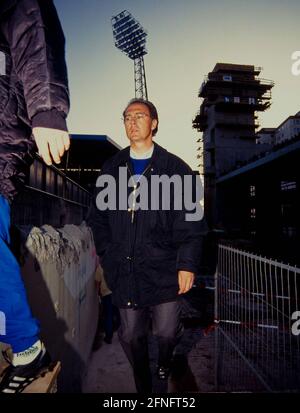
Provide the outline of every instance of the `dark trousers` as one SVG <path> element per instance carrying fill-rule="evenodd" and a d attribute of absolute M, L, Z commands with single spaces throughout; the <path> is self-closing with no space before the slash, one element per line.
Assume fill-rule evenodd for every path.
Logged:
<path fill-rule="evenodd" d="M 177 300 L 172 302 L 164 303 L 150 307 L 135 309 L 120 309 L 120 318 L 119 339 L 126 355 L 133 368 L 135 382 L 138 393 L 147 393 L 152 391 L 152 384 L 148 350 L 148 343 L 147 339 L 151 316 L 152 318 L 152 333 L 157 337 L 159 354 L 158 359 L 158 365 L 168 368 L 171 362 L 173 351 L 183 333 L 183 327 L 180 320 L 180 306 Z"/>
<path fill-rule="evenodd" d="M 120 320 L 119 311 L 117 307 L 112 303 L 112 294 L 109 294 L 102 297 L 103 315 L 103 324 L 105 335 L 107 338 L 112 339 L 114 330 L 120 325 Z"/>
<path fill-rule="evenodd" d="M 113 337 L 113 307 L 111 294 L 102 297 L 103 313 L 103 324 L 104 328 L 105 336 L 110 339 Z"/>

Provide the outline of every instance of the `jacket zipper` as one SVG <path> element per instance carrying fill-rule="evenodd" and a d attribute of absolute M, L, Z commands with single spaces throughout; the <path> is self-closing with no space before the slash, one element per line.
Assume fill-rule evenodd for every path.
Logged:
<path fill-rule="evenodd" d="M 133 238 L 132 243 L 130 247 L 130 256 L 128 257 L 130 260 L 130 274 L 134 275 L 133 274 L 133 260 L 136 238 L 136 225 L 133 229 Z M 135 204 L 135 197 L 136 193 L 137 183 L 134 183 L 133 198 L 133 202 L 131 210 L 131 224 L 136 224 L 136 221 L 135 219 L 134 221 L 135 214 L 134 216 L 136 202 Z M 133 301 L 134 296 L 128 301 L 128 306 L 133 307 L 133 309 L 136 305 Z M 132 179 L 134 180 L 129 166 L 127 162 L 126 161 L 126 166 Z M 141 175 L 144 175 L 148 170 L 151 166 L 151 162 L 149 164 L 142 173 Z M 130 278 L 129 276 L 128 283 L 128 293 L 130 290 Z"/>
<path fill-rule="evenodd" d="M 133 202 L 131 210 L 131 222 L 133 225 L 134 221 L 134 217 L 136 202 L 136 196 L 137 182 L 134 181 L 133 198 Z M 144 176 L 144 175 L 151 166 L 151 162 L 145 169 L 140 176 Z M 126 161 L 126 165 L 131 177 L 132 179 L 133 177 L 133 176 L 129 167 Z"/>

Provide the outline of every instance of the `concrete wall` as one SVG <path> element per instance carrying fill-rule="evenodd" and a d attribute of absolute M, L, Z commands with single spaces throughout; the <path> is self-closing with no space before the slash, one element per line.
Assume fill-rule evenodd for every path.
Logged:
<path fill-rule="evenodd" d="M 47 225 L 41 227 L 21 228 L 22 247 L 20 253 L 24 281 L 29 300 L 34 316 L 40 321 L 41 329 L 41 336 L 53 358 L 62 361 L 62 370 L 59 377 L 58 386 L 58 392 L 79 392 L 81 387 L 81 381 L 92 347 L 98 320 L 98 298 L 95 286 L 94 276 L 96 264 L 96 255 L 91 231 L 83 222 L 80 226 L 66 225 L 59 230 Z"/>

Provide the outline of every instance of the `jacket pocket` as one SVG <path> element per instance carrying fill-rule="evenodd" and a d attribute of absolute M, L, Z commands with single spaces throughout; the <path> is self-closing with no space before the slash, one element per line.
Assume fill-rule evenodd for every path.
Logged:
<path fill-rule="evenodd" d="M 141 274 L 143 274 L 143 280 L 145 284 L 152 288 L 159 289 L 167 289 L 172 288 L 177 285 L 178 281 L 177 282 L 176 260 L 177 252 L 170 245 L 165 244 L 159 245 L 156 243 L 149 243 L 145 244 L 144 255 L 144 261 L 141 269 Z"/>
<path fill-rule="evenodd" d="M 122 249 L 120 243 L 110 243 L 107 248 L 101 260 L 101 264 L 104 271 L 104 276 L 107 283 L 110 289 L 113 290 L 118 280 L 119 276 L 119 272 L 120 264 L 122 257 Z"/>
<path fill-rule="evenodd" d="M 146 244 L 145 252 L 145 256 L 146 266 L 153 268 L 159 268 L 164 269 L 175 266 L 177 253 L 175 249 L 170 246 L 164 245 L 159 246 L 159 245 L 152 243 L 148 243 L 150 244 Z"/>

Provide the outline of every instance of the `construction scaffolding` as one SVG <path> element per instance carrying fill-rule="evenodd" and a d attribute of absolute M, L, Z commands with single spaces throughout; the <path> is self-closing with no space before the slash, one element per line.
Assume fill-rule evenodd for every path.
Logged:
<path fill-rule="evenodd" d="M 218 254 L 218 266 L 215 279 L 215 322 L 217 323 L 216 336 L 216 389 L 223 391 L 300 392 L 300 384 L 300 269 L 224 245 L 219 245 Z"/>

